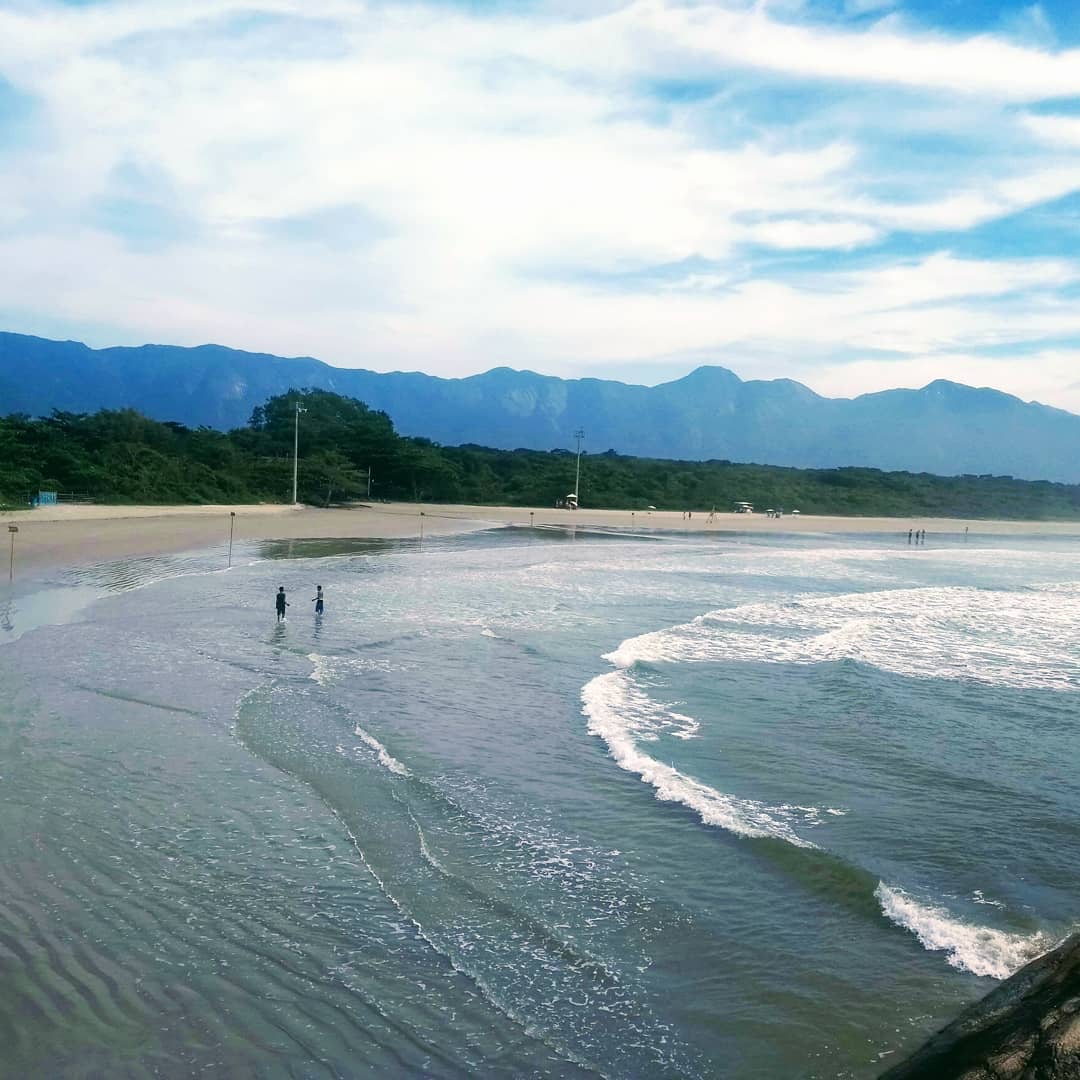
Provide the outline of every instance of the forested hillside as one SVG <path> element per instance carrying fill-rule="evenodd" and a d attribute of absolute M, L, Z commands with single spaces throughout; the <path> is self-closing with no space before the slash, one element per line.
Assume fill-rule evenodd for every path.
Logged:
<path fill-rule="evenodd" d="M 151 418 L 225 430 L 244 423 L 257 405 L 300 384 L 355 398 L 389 414 L 399 432 L 434 440 L 443 445 L 477 444 L 493 448 L 546 450 L 573 445 L 572 433 L 584 425 L 592 448 L 641 457 L 701 461 L 724 459 L 806 468 L 863 467 L 944 474 L 989 473 L 1080 483 L 1080 416 L 992 390 L 939 380 L 919 389 L 893 389 L 848 399 L 824 397 L 789 379 L 745 381 L 721 366 L 704 366 L 676 380 L 649 387 L 596 378 L 566 379 L 503 367 L 463 378 L 441 378 L 417 372 L 385 372 L 332 367 L 312 358 L 284 358 L 210 345 L 188 348 L 160 345 L 94 350 L 78 342 L 61 342 L 0 332 L 0 412 L 45 416 L 55 409 L 78 413 L 132 408 Z"/>
<path fill-rule="evenodd" d="M 575 457 L 569 451 L 496 450 L 475 446 L 441 447 L 426 439 L 398 436 L 387 414 L 324 390 L 305 389 L 277 395 L 255 410 L 249 425 L 227 432 L 154 421 L 131 410 L 105 410 L 89 415 L 58 412 L 42 420 L 15 415 L 0 419 L 0 500 L 10 506 L 24 505 L 38 489 L 76 493 L 104 503 L 289 502 L 291 495 L 295 401 L 304 401 L 300 422 L 299 499 L 320 506 L 367 497 L 369 469 L 372 499 L 548 506 L 574 489 Z M 736 500 L 809 513 L 865 515 L 915 515 L 1080 520 L 1080 486 L 985 476 L 946 477 L 858 468 L 805 470 L 719 461 L 691 462 L 629 457 L 610 452 L 582 456 L 580 497 L 586 508 L 729 510 Z"/>

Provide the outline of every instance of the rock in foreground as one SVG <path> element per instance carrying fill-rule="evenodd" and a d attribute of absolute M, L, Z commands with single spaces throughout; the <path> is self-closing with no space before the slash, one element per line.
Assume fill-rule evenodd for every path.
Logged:
<path fill-rule="evenodd" d="M 983 999 L 965 1010 L 957 1019 L 935 1035 L 908 1060 L 884 1072 L 878 1080 L 1080 1080 L 1080 933 L 1075 933 L 1054 950 L 1026 965 Z"/>

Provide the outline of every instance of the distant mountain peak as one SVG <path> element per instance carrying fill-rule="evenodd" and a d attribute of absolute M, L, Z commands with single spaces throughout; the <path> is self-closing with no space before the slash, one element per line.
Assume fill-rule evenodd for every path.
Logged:
<path fill-rule="evenodd" d="M 794 379 L 746 380 L 722 365 L 704 364 L 678 379 L 650 387 L 594 378 L 566 379 L 502 366 L 467 378 L 445 379 L 418 373 L 334 368 L 310 357 L 284 358 L 208 344 L 193 348 L 153 345 L 94 350 L 81 344 L 0 332 L 0 413 L 48 414 L 53 408 L 77 412 L 133 407 L 156 419 L 225 428 L 246 424 L 254 407 L 291 388 L 316 387 L 351 396 L 389 414 L 401 434 L 427 437 L 445 445 L 473 444 L 504 448 L 574 448 L 574 431 L 585 429 L 587 448 L 657 458 L 746 461 L 804 467 L 862 466 L 942 474 L 995 473 L 1025 478 L 1080 482 L 1080 416 L 1001 393 L 937 378 L 921 389 L 879 391 L 849 399 L 824 398 Z"/>
<path fill-rule="evenodd" d="M 701 365 L 691 371 L 680 379 L 672 380 L 673 382 L 684 383 L 691 382 L 708 384 L 709 383 L 742 383 L 743 381 L 737 374 L 725 367 L 718 365 Z"/>

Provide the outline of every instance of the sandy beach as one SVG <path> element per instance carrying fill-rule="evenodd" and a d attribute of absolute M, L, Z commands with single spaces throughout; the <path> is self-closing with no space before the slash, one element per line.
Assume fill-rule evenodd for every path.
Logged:
<path fill-rule="evenodd" d="M 711 524 L 704 512 L 686 520 L 680 512 L 534 508 L 396 503 L 379 503 L 344 509 L 322 509 L 284 505 L 188 506 L 56 506 L 0 515 L 0 533 L 8 523 L 17 525 L 15 556 L 16 576 L 59 566 L 85 565 L 114 559 L 227 546 L 233 513 L 234 541 L 339 537 L 395 539 L 420 536 L 443 535 L 505 526 L 564 527 L 598 527 L 608 529 L 708 533 L 905 533 L 909 529 L 926 529 L 928 535 L 961 534 L 967 526 L 973 534 L 1014 535 L 1080 535 L 1080 523 L 1001 521 L 926 518 L 847 517 L 803 515 L 775 519 L 760 515 L 717 514 Z"/>
<path fill-rule="evenodd" d="M 280 507 L 64 508 L 19 516 L 14 588 L 0 588 L 0 833 L 5 839 L 0 915 L 7 1011 L 20 1021 L 5 1042 L 3 1075 L 68 1077 L 141 1071 L 180 1075 L 509 1075 L 707 1080 L 733 1060 L 749 1063 L 729 1080 L 818 1074 L 864 1080 L 1073 927 L 1080 884 L 1080 802 L 1068 764 L 1080 755 L 1076 539 L 985 535 L 1070 528 L 973 522 L 965 544 L 961 522 L 709 515 L 380 504 L 345 511 Z M 907 546 L 907 528 L 926 525 L 927 547 Z M 240 552 L 227 570 L 229 523 L 235 523 Z M 279 623 L 272 597 L 282 587 L 291 605 Z M 328 600 L 322 616 L 313 607 L 317 581 Z"/>

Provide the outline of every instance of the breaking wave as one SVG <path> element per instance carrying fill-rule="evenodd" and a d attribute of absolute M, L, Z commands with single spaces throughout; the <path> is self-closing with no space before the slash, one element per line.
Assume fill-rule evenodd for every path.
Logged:
<path fill-rule="evenodd" d="M 384 745 L 358 725 L 355 725 L 354 734 L 367 746 L 376 752 L 380 764 L 394 774 L 406 777 L 410 775 L 408 769 L 399 761 L 390 754 Z"/>
<path fill-rule="evenodd" d="M 694 738 L 700 722 L 653 698 L 632 667 L 659 663 L 752 662 L 811 664 L 850 659 L 902 676 L 967 680 L 1001 687 L 1069 691 L 1080 688 L 1080 653 L 1075 646 L 1075 611 L 1080 585 L 1064 583 L 1011 592 L 960 587 L 919 588 L 803 598 L 781 603 L 754 603 L 710 612 L 684 624 L 630 638 L 604 657 L 617 669 L 595 677 L 582 688 L 581 697 L 589 733 L 603 739 L 614 762 L 652 786 L 658 800 L 678 803 L 694 811 L 704 823 L 745 838 L 772 838 L 799 848 L 821 850 L 798 832 L 846 811 L 833 807 L 775 805 L 722 792 L 651 756 L 645 748 L 665 736 Z M 1042 932 L 1024 934 L 966 922 L 938 904 L 916 899 L 899 886 L 879 881 L 873 894 L 884 917 L 913 934 L 927 951 L 942 952 L 951 967 L 1000 980 L 1054 946 L 1056 940 Z"/>
<path fill-rule="evenodd" d="M 775 837 L 799 847 L 815 846 L 796 834 L 789 820 L 793 808 L 771 807 L 761 802 L 736 797 L 718 791 L 651 757 L 638 748 L 638 739 L 657 739 L 656 709 L 644 693 L 635 689 L 623 672 L 611 672 L 592 679 L 582 690 L 583 711 L 589 720 L 588 731 L 603 739 L 617 764 L 653 786 L 657 800 L 680 803 L 696 812 L 705 824 L 717 826 L 742 837 Z"/>
<path fill-rule="evenodd" d="M 997 979 L 1005 979 L 1022 966 L 1052 948 L 1057 943 L 1042 933 L 1023 935 L 967 923 L 953 916 L 944 907 L 917 901 L 902 889 L 879 882 L 875 895 L 888 919 L 914 934 L 928 951 L 945 951 L 948 964 L 958 969 Z"/>
<path fill-rule="evenodd" d="M 805 598 L 782 603 L 758 603 L 709 612 L 681 625 L 630 638 L 604 657 L 616 666 L 629 669 L 634 663 L 736 661 L 809 664 L 852 659 L 901 676 L 966 680 L 1021 689 L 1077 690 L 1080 686 L 1080 654 L 1075 645 L 1075 610 L 1080 597 L 1080 584 L 1063 584 L 1022 591 L 1004 591 L 957 587 L 919 588 Z"/>

